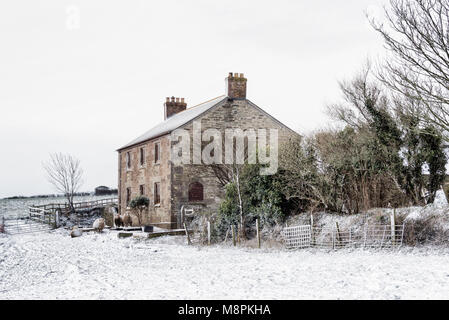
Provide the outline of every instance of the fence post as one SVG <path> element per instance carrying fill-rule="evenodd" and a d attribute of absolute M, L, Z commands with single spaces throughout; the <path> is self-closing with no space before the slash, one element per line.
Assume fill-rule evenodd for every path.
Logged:
<path fill-rule="evenodd" d="M 391 236 L 392 246 L 396 245 L 395 244 L 395 226 L 395 207 L 390 215 L 391 229 Z"/>
<path fill-rule="evenodd" d="M 349 230 L 349 245 L 352 246 L 353 245 L 352 242 L 352 227 L 350 227 Z"/>
<path fill-rule="evenodd" d="M 55 212 L 55 228 L 58 228 L 59 226 L 59 212 L 57 209 Z"/>
<path fill-rule="evenodd" d="M 211 224 L 209 220 L 207 222 L 207 230 L 208 242 L 209 247 L 211 243 Z"/>
<path fill-rule="evenodd" d="M 241 230 L 237 224 L 236 229 L 236 231 L 237 243 L 240 244 L 240 236 Z"/>
<path fill-rule="evenodd" d="M 333 227 L 332 230 L 332 249 L 335 249 L 335 231 Z"/>
<path fill-rule="evenodd" d="M 184 222 L 184 218 L 183 213 L 184 209 L 184 205 L 182 206 L 181 207 L 179 214 L 179 228 L 181 228 Z"/>
<path fill-rule="evenodd" d="M 231 225 L 231 229 L 233 242 L 233 246 L 236 246 L 236 241 L 235 230 L 234 225 Z"/>
<path fill-rule="evenodd" d="M 313 230 L 314 226 L 313 213 L 311 213 L 310 216 L 310 228 L 311 244 L 315 245 L 313 244 L 315 244 L 314 234 Z"/>
<path fill-rule="evenodd" d="M 387 224 L 386 226 L 385 224 L 383 234 L 382 236 L 380 248 L 382 249 L 386 233 L 387 228 Z"/>
<path fill-rule="evenodd" d="M 226 233 L 224 243 L 226 243 L 228 238 L 229 231 L 229 227 L 226 231 Z"/>
<path fill-rule="evenodd" d="M 191 243 L 190 236 L 188 232 L 188 230 L 186 224 L 187 223 L 184 223 L 184 227 L 188 242 L 188 245 L 192 244 Z"/>
<path fill-rule="evenodd" d="M 367 224 L 365 221 L 364 232 L 364 238 L 363 247 L 364 249 L 366 245 L 367 235 Z"/>
<path fill-rule="evenodd" d="M 260 232 L 259 219 L 256 219 L 256 226 L 257 238 L 258 248 L 261 248 L 261 243 Z"/>
<path fill-rule="evenodd" d="M 338 222 L 334 223 L 336 224 L 337 241 L 338 241 L 341 246 L 342 239 L 341 238 L 339 227 Z"/>
<path fill-rule="evenodd" d="M 400 246 L 402 246 L 403 242 L 403 237 L 404 233 L 405 223 L 403 223 L 402 227 L 401 238 L 400 242 Z"/>

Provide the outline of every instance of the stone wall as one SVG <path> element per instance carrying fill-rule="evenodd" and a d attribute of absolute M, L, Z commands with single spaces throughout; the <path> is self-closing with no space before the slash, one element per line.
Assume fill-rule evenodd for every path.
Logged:
<path fill-rule="evenodd" d="M 120 150 L 119 154 L 120 166 L 119 189 L 120 212 L 123 214 L 130 209 L 126 207 L 126 193 L 127 188 L 131 188 L 131 200 L 140 194 L 140 185 L 144 185 L 144 195 L 150 199 L 150 207 L 144 219 L 145 223 L 151 223 L 172 222 L 170 214 L 171 210 L 171 164 L 169 160 L 169 154 L 170 150 L 169 141 L 169 136 L 167 135 L 131 147 L 126 149 Z M 160 182 L 160 205 L 154 205 L 154 182 Z M 156 164 L 154 152 L 156 143 L 160 143 L 160 161 Z M 143 166 L 140 165 L 140 148 L 145 148 L 145 162 Z M 131 168 L 127 170 L 126 161 L 126 153 L 131 152 Z M 132 222 L 137 223 L 137 221 L 134 217 Z"/>
<path fill-rule="evenodd" d="M 180 209 L 183 206 L 208 213 L 216 213 L 218 209 L 225 192 L 224 188 L 219 182 L 212 170 L 209 166 L 201 165 L 185 165 L 173 166 L 172 171 L 172 216 L 175 217 L 180 214 Z M 215 128 L 221 131 L 224 141 L 224 130 L 228 128 L 239 128 L 243 130 L 250 129 L 278 129 L 278 137 L 281 144 L 290 138 L 295 133 L 253 105 L 247 100 L 228 100 L 228 102 L 214 108 L 196 120 L 197 121 L 201 120 L 201 129 L 203 131 L 209 128 Z M 197 181 L 203 184 L 204 190 L 204 200 L 200 202 L 189 202 L 188 195 L 188 188 L 190 184 Z M 193 127 L 193 123 L 189 123 L 182 127 L 192 133 Z"/>

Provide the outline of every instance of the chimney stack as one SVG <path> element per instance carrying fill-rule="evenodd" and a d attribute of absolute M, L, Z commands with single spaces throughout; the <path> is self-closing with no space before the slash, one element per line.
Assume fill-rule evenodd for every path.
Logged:
<path fill-rule="evenodd" d="M 166 97 L 166 101 L 164 104 L 164 120 L 165 120 L 178 113 L 184 111 L 187 107 L 187 103 L 184 102 L 184 98 Z"/>
<path fill-rule="evenodd" d="M 226 94 L 229 98 L 234 99 L 246 99 L 246 97 L 247 79 L 245 78 L 244 77 L 243 73 L 234 73 L 230 72 L 228 77 L 225 79 L 226 87 Z"/>

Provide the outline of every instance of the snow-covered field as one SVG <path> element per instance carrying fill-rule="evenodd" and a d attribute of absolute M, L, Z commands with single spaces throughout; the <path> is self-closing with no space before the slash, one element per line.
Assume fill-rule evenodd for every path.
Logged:
<path fill-rule="evenodd" d="M 184 236 L 166 237 L 150 240 L 118 239 L 116 233 L 106 231 L 102 234 L 86 233 L 82 237 L 71 239 L 66 230 L 57 230 L 50 233 L 16 236 L 0 236 L 0 299 L 232 299 L 449 299 L 449 253 L 443 249 L 427 248 L 416 249 L 404 248 L 399 251 L 379 251 L 345 250 L 333 252 L 317 250 L 286 251 L 286 250 L 238 248 L 223 246 L 202 247 L 186 246 Z"/>
<path fill-rule="evenodd" d="M 48 198 L 36 198 L 14 199 L 0 199 L 0 218 L 4 216 L 6 218 L 16 218 L 21 217 L 28 216 L 28 206 L 37 205 L 42 205 L 52 203 L 65 203 L 68 201 L 63 197 L 50 197 Z M 112 198 L 117 197 L 114 195 L 109 195 L 97 196 L 91 195 L 93 196 L 75 196 L 74 199 L 75 202 L 79 202 Z"/>

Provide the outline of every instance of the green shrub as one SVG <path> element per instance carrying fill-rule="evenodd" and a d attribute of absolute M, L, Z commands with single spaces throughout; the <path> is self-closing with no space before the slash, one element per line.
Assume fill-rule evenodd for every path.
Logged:
<path fill-rule="evenodd" d="M 143 196 L 139 196 L 135 198 L 130 202 L 130 205 L 129 205 L 131 209 L 136 209 L 140 207 L 145 207 L 146 209 L 149 205 L 149 200 L 147 197 Z"/>
<path fill-rule="evenodd" d="M 143 213 L 148 209 L 149 205 L 149 200 L 147 197 L 143 196 L 138 196 L 133 199 L 132 200 L 129 205 L 132 210 L 132 214 L 136 216 L 138 220 L 138 222 L 140 226 L 142 225 L 143 217 Z"/>
<path fill-rule="evenodd" d="M 255 219 L 259 219 L 262 226 L 267 224 L 272 225 L 282 222 L 285 217 L 285 213 L 289 210 L 287 201 L 281 191 L 280 183 L 277 175 L 260 175 L 260 165 L 256 164 L 246 164 L 241 170 L 239 178 L 244 222 L 245 234 L 248 235 L 255 225 Z M 240 226 L 240 215 L 239 198 L 237 186 L 234 181 L 226 185 L 225 196 L 221 203 L 215 228 L 216 234 L 223 237 L 232 225 Z"/>

